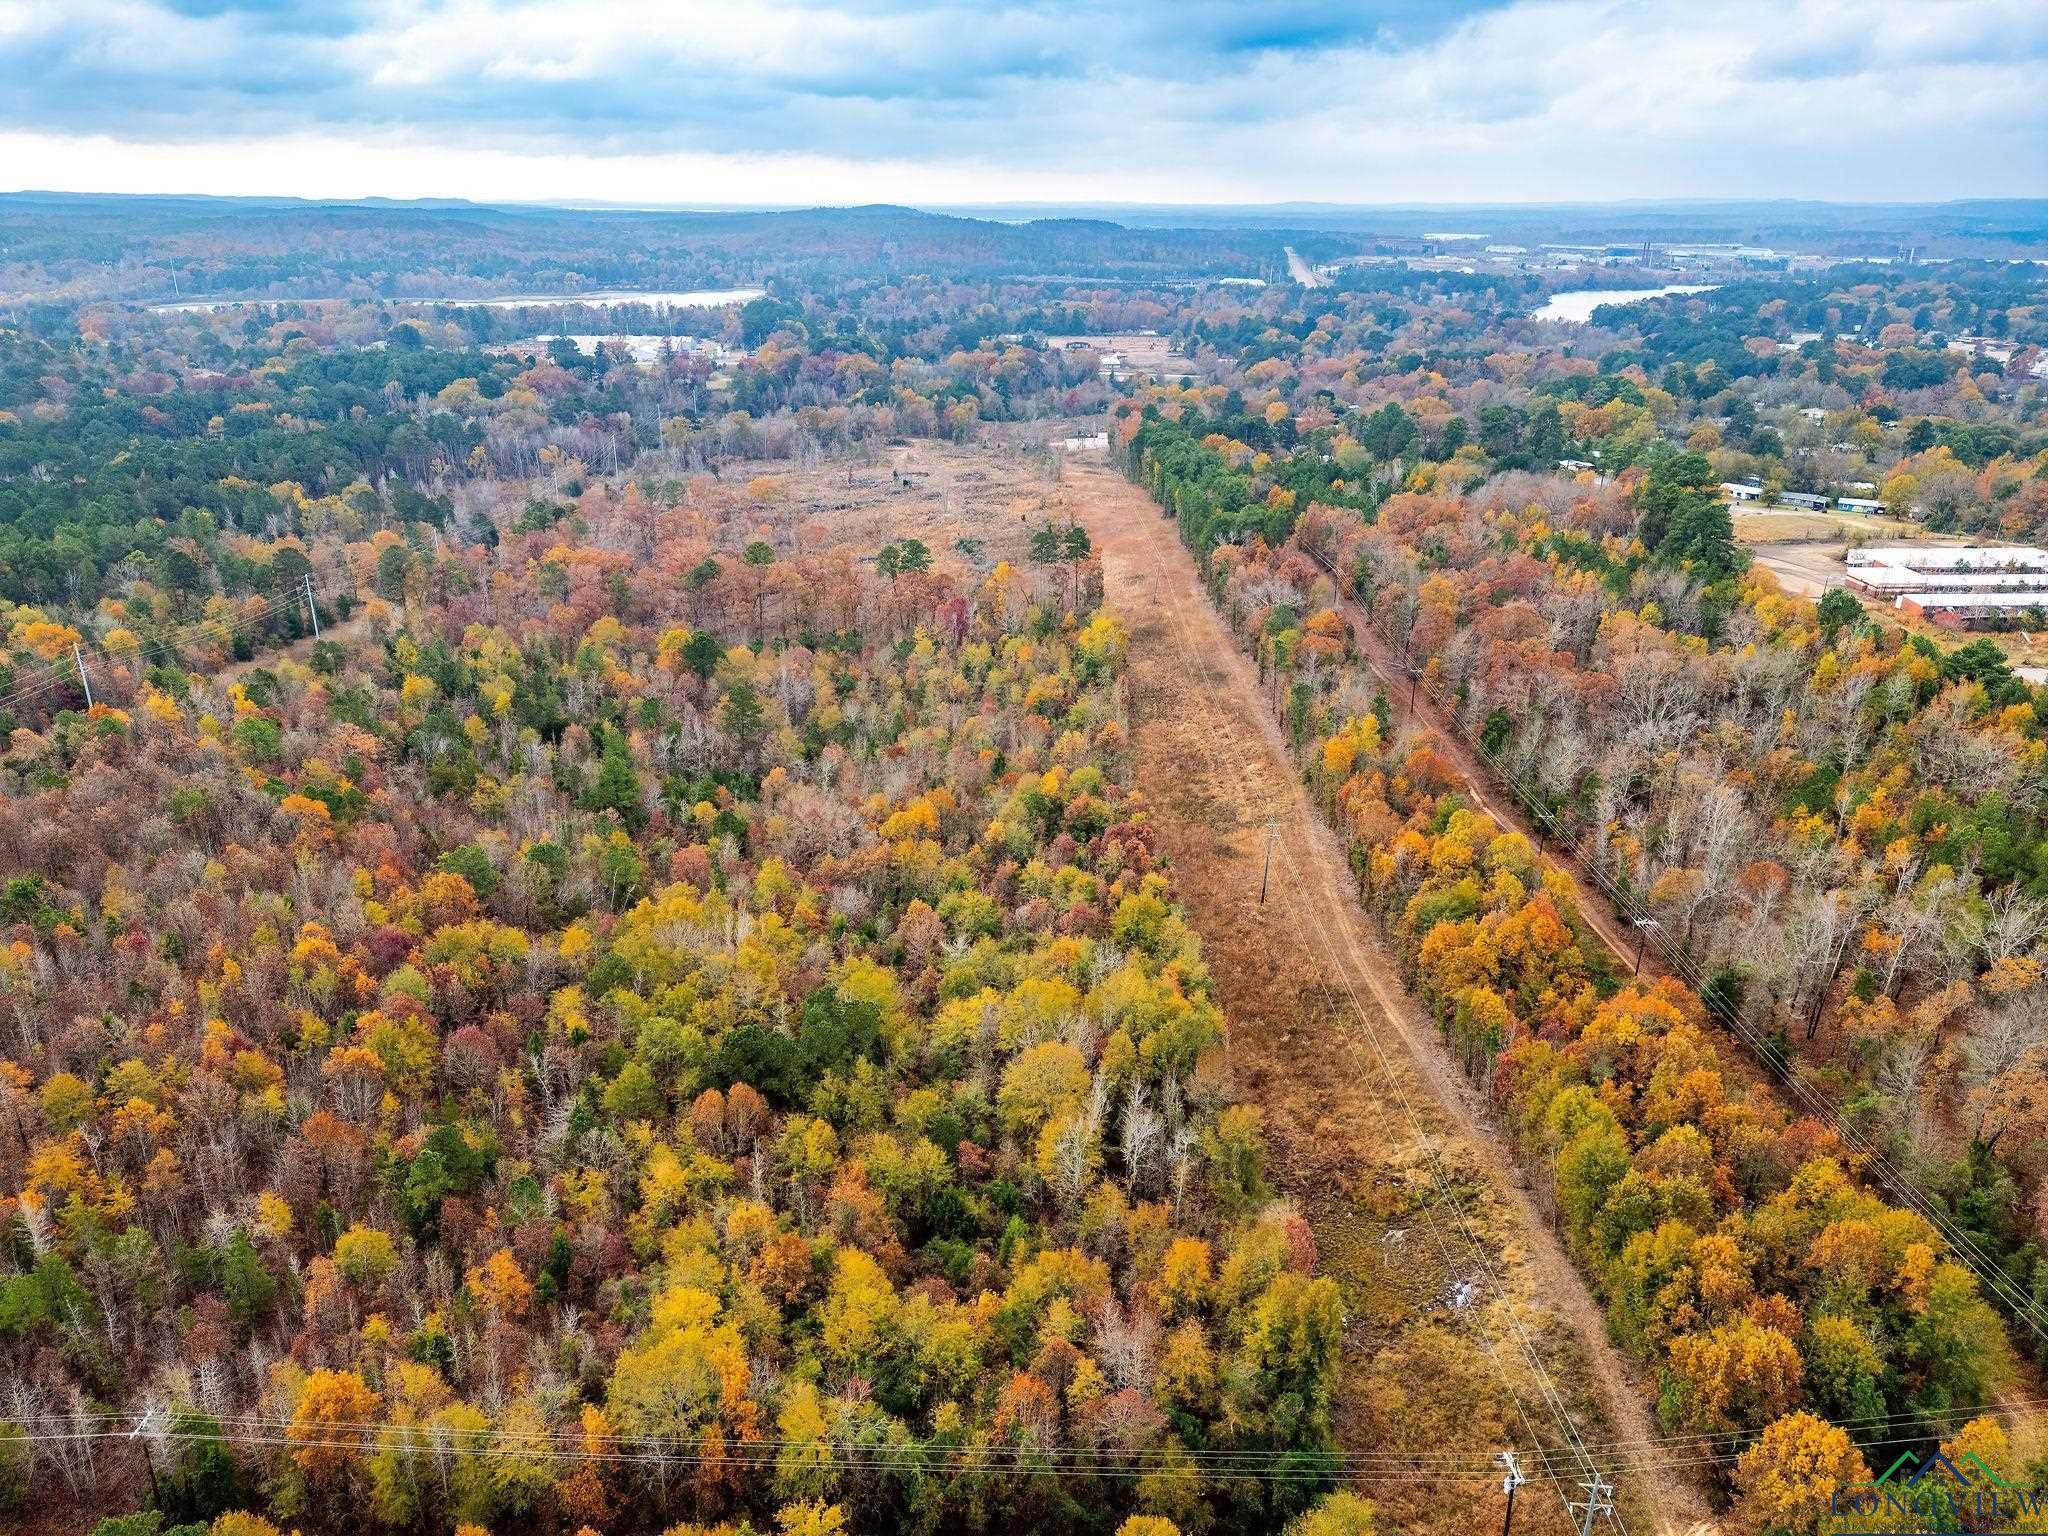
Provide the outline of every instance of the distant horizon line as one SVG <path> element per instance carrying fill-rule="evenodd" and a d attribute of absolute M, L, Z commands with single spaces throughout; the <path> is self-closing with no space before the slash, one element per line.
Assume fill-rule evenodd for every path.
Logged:
<path fill-rule="evenodd" d="M 1728 209 L 1750 207 L 1871 209 L 1952 209 L 1979 206 L 2048 207 L 2048 196 L 1982 196 L 1939 199 L 1810 198 L 1777 195 L 1584 198 L 1515 201 L 1479 200 L 1353 202 L 1289 199 L 1266 202 L 1117 199 L 998 199 L 967 201 L 905 202 L 872 199 L 855 202 L 666 202 L 595 199 L 481 199 L 452 195 L 405 198 L 368 193 L 351 196 L 315 196 L 257 191 L 234 193 L 166 191 L 135 192 L 112 190 L 25 187 L 0 189 L 0 200 L 113 200 L 129 202 L 280 203 L 310 206 L 378 206 L 398 209 L 448 207 L 669 214 L 782 213 L 829 211 L 893 210 L 936 214 L 1061 209 L 1264 213 L 1307 212 L 1413 213 L 1597 209 Z"/>

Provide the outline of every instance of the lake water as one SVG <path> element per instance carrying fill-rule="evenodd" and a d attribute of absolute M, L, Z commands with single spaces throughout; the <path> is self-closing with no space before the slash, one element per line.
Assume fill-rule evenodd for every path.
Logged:
<path fill-rule="evenodd" d="M 662 291 L 624 291 L 616 290 L 478 298 L 405 297 L 383 300 L 392 304 L 508 309 L 532 306 L 576 304 L 607 308 L 632 304 L 672 308 L 713 308 L 745 303 L 764 296 L 765 290 L 752 288 L 716 290 Z M 228 308 L 291 303 L 336 303 L 349 301 L 329 298 L 272 298 L 198 300 L 148 306 L 152 313 L 206 313 Z"/>
<path fill-rule="evenodd" d="M 1631 303 L 1672 294 L 1687 294 L 1709 291 L 1718 285 L 1708 284 L 1695 285 L 1680 284 L 1648 289 L 1612 289 L 1563 291 L 1552 295 L 1546 304 L 1531 314 L 1533 319 L 1574 323 L 1587 323 L 1595 309 L 1604 305 Z"/>

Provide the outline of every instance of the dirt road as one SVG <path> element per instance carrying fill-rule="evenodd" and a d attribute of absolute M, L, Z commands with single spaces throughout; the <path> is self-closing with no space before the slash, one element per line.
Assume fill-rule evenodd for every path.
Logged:
<path fill-rule="evenodd" d="M 1607 1342 L 1603 1318 L 1488 1123 L 1483 1105 L 1405 989 L 1357 900 L 1345 855 L 1302 786 L 1252 668 L 1207 600 L 1175 529 L 1137 489 L 1106 469 L 1070 467 L 1067 502 L 1102 550 L 1108 603 L 1130 625 L 1136 770 L 1231 1021 L 1230 1072 L 1235 1091 L 1265 1111 L 1276 1182 L 1309 1216 L 1326 1268 L 1344 1285 L 1351 1321 L 1349 1389 L 1339 1411 L 1345 1449 L 1395 1449 L 1423 1458 L 1541 1445 L 1570 1495 L 1579 1447 L 1618 1478 L 1633 1529 L 1696 1531 L 1709 1514 L 1704 1494 L 1656 1443 L 1645 1383 Z M 1452 1491 L 1364 1473 L 1361 1480 L 1396 1526 L 1440 1508 Z M 1565 1530 L 1560 1489 L 1533 1485 L 1516 1509 L 1518 1530 Z M 1498 1507 L 1497 1479 L 1463 1483 L 1455 1497 Z M 1271 836 L 1271 877 L 1266 905 L 1258 906 L 1262 859 Z"/>
<path fill-rule="evenodd" d="M 1785 592 L 1816 600 L 1830 588 L 1843 585 L 1845 569 L 1840 541 L 1788 541 L 1755 545 L 1751 551 L 1758 562 L 1773 572 Z"/>

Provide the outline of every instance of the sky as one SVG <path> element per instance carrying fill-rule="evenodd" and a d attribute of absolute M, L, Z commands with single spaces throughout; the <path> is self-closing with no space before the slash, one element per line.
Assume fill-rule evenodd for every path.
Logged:
<path fill-rule="evenodd" d="M 643 205 L 1070 202 L 1229 203 L 1543 202 L 1658 197 L 1789 197 L 1872 202 L 2048 195 L 2048 3 L 2014 0 L 1111 0 L 995 5 L 963 0 L 714 0 L 0 0 L 0 189 L 609 201 Z"/>

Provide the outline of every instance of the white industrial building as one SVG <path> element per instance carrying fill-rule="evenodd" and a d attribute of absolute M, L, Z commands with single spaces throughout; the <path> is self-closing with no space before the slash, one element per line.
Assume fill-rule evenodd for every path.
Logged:
<path fill-rule="evenodd" d="M 1877 546 L 1848 552 L 1846 584 L 1855 590 L 1891 600 L 1901 611 L 1964 628 L 1987 619 L 2010 617 L 2048 608 L 2048 551 L 2026 546 Z"/>
<path fill-rule="evenodd" d="M 1895 600 L 1895 606 L 1906 613 L 1952 627 L 1970 628 L 1987 619 L 2016 617 L 2032 614 L 2048 616 L 2048 584 L 2026 591 L 1988 592 L 1919 592 L 1903 594 Z"/>

